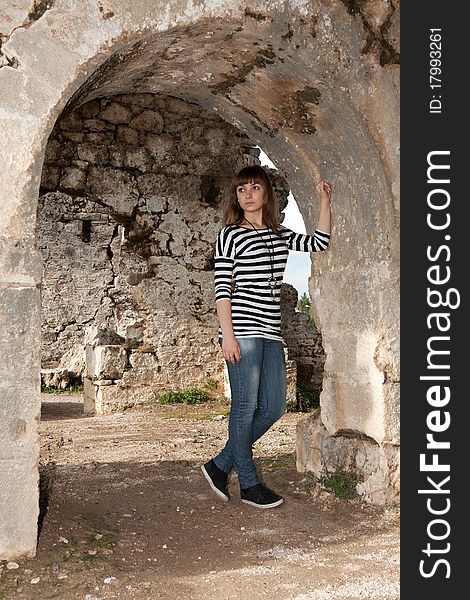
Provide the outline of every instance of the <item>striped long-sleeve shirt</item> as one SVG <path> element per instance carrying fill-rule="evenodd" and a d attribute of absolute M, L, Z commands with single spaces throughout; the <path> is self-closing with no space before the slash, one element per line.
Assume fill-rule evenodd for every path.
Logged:
<path fill-rule="evenodd" d="M 269 227 L 255 230 L 236 225 L 230 225 L 221 230 L 216 241 L 215 256 L 215 296 L 216 302 L 226 299 L 231 300 L 231 311 L 234 334 L 237 337 L 260 337 L 282 341 L 281 330 L 280 291 L 289 250 L 308 252 L 322 251 L 328 248 L 330 235 L 317 229 L 313 236 L 296 233 L 282 226 L 280 238 Z"/>

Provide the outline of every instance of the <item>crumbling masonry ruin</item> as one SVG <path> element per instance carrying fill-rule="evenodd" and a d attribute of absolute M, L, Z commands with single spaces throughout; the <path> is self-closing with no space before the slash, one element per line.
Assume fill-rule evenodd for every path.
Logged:
<path fill-rule="evenodd" d="M 300 422 L 297 440 L 298 470 L 355 470 L 362 479 L 357 490 L 369 501 L 383 503 L 398 498 L 399 421 L 398 312 L 399 209 L 398 200 L 398 94 L 399 2 L 368 0 L 362 2 L 285 0 L 217 1 L 200 5 L 177 1 L 161 5 L 138 0 L 24 1 L 0 9 L 0 315 L 2 359 L 0 363 L 0 558 L 35 554 L 38 516 L 38 433 L 41 364 L 82 371 L 88 349 L 88 397 L 103 410 L 144 400 L 153 388 L 222 376 L 215 338 L 210 250 L 221 219 L 220 194 L 234 170 L 248 161 L 256 161 L 255 145 L 263 148 L 278 167 L 280 190 L 292 189 L 310 232 L 318 219 L 315 183 L 323 176 L 334 184 L 332 244 L 328 252 L 313 257 L 311 293 L 315 320 L 321 333 L 325 359 L 320 409 Z M 99 370 L 105 359 L 117 369 L 113 378 Z M 293 303 L 286 290 L 287 315 Z"/>
<path fill-rule="evenodd" d="M 179 99 L 148 94 L 134 94 L 94 100 L 59 118 L 49 138 L 40 188 L 36 236 L 45 263 L 42 284 L 42 383 L 46 386 L 63 388 L 70 383 L 84 383 L 85 410 L 87 414 L 108 412 L 155 400 L 161 392 L 216 382 L 221 394 L 227 386 L 216 338 L 217 326 L 213 289 L 213 244 L 221 224 L 223 192 L 229 186 L 231 173 L 246 163 L 258 162 L 259 151 L 246 136 L 216 115 Z M 300 381 L 321 390 L 324 357 L 318 332 L 305 316 L 295 312 L 297 292 L 285 285 L 282 296 L 285 316 L 283 326 L 292 364 L 290 372 L 296 376 L 296 364 L 300 366 Z M 282 207 L 287 203 L 287 184 L 276 171 L 272 173 L 273 184 Z M 295 403 L 295 379 L 290 385 Z"/>

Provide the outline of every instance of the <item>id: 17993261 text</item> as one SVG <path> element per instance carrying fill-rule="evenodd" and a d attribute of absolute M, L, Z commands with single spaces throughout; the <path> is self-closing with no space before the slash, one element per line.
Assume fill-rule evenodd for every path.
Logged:
<path fill-rule="evenodd" d="M 442 84 L 442 36 L 440 28 L 429 29 L 429 86 L 431 90 L 431 98 L 429 104 L 429 110 L 430 114 L 441 114 L 442 110 L 442 96 L 441 92 Z"/>

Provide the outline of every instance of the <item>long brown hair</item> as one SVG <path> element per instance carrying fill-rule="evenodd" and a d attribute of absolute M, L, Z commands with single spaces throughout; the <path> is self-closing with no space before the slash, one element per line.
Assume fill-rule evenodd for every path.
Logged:
<path fill-rule="evenodd" d="M 280 216 L 278 202 L 269 177 L 265 170 L 261 166 L 255 165 L 243 167 L 233 178 L 230 186 L 226 193 L 223 219 L 224 225 L 242 224 L 244 217 L 244 212 L 238 202 L 236 190 L 238 186 L 253 183 L 261 184 L 265 192 L 263 208 L 263 221 L 276 235 L 280 236 Z"/>

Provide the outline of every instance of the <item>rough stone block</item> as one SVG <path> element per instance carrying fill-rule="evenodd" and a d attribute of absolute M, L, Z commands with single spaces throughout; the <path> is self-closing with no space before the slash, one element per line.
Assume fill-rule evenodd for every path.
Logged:
<path fill-rule="evenodd" d="M 80 107 L 80 113 L 84 119 L 94 119 L 99 114 L 100 110 L 100 104 L 99 100 L 93 100 Z"/>
<path fill-rule="evenodd" d="M 323 415 L 323 422 L 332 436 L 340 430 L 350 430 L 364 433 L 378 442 L 384 441 L 384 406 L 383 387 L 382 383 L 366 377 L 361 381 L 356 377 L 351 377 L 346 374 L 342 374 L 334 377 L 325 376 L 322 389 L 321 400 Z"/>
<path fill-rule="evenodd" d="M 138 201 L 138 195 L 136 185 L 132 177 L 126 172 L 115 169 L 111 169 L 92 167 L 89 172 L 88 179 L 88 184 L 91 193 L 95 195 L 117 213 L 131 216 Z"/>
<path fill-rule="evenodd" d="M 100 132 L 107 131 L 113 135 L 114 130 L 115 126 L 102 120 L 98 119 L 85 119 L 84 122 L 84 126 L 91 132 Z M 88 139 L 90 135 L 88 132 Z"/>
<path fill-rule="evenodd" d="M 391 444 L 398 445 L 400 442 L 400 386 L 399 382 L 390 382 L 383 385 L 384 399 L 384 441 Z"/>
<path fill-rule="evenodd" d="M 207 149 L 212 155 L 217 156 L 223 153 L 225 147 L 227 143 L 227 137 L 225 131 L 219 128 L 212 127 L 205 130 L 204 133 L 204 139 L 207 145 Z"/>
<path fill-rule="evenodd" d="M 117 103 L 111 102 L 105 109 L 101 114 L 101 118 L 111 123 L 116 124 L 125 124 L 129 123 L 132 117 L 132 112 L 125 107 Z"/>
<path fill-rule="evenodd" d="M 397 500 L 399 492 L 399 446 L 381 445 L 363 435 L 330 436 L 322 423 L 321 410 L 317 409 L 314 413 L 299 421 L 297 425 L 296 456 L 296 465 L 299 472 L 313 472 L 318 478 L 321 474 L 342 471 L 356 474 L 359 478 L 359 482 L 355 489 L 365 499 L 375 504 L 383 505 L 390 501 Z"/>
<path fill-rule="evenodd" d="M 327 432 L 320 418 L 320 409 L 318 408 L 308 416 L 298 421 L 297 425 L 296 440 L 296 467 L 299 472 L 305 472 L 309 471 L 314 473 L 318 476 L 322 470 L 321 443 L 322 439 L 327 436 Z"/>
<path fill-rule="evenodd" d="M 119 126 L 117 130 L 117 142 L 127 145 L 137 145 L 139 140 L 139 135 L 136 130 L 129 127 L 123 126 Z"/>
<path fill-rule="evenodd" d="M 158 378 L 159 371 L 161 371 L 161 367 L 157 358 L 154 353 L 135 351 L 131 353 L 129 361 L 130 363 L 131 369 L 124 374 L 126 379 L 130 382 L 131 380 L 140 384 L 153 384 Z"/>
<path fill-rule="evenodd" d="M 321 398 L 322 420 L 330 435 L 342 430 L 360 431 L 378 442 L 384 441 L 384 373 L 378 368 L 374 359 L 377 347 L 377 334 L 373 331 L 359 331 L 354 333 L 340 334 L 334 338 L 323 338 L 327 358 Z M 331 352 L 333 345 L 339 351 Z"/>
<path fill-rule="evenodd" d="M 297 470 L 301 472 L 311 472 L 318 477 L 326 473 L 332 473 L 338 471 L 353 473 L 358 476 L 359 480 L 356 490 L 364 499 L 376 504 L 382 505 L 388 502 L 397 500 L 399 492 L 399 463 L 398 446 L 380 445 L 360 434 L 356 436 L 330 436 L 322 423 L 320 408 L 297 424 L 296 457 Z"/>
<path fill-rule="evenodd" d="M 60 158 L 62 150 L 62 146 L 58 139 L 50 138 L 46 147 L 44 159 L 45 163 L 54 163 Z"/>
<path fill-rule="evenodd" d="M 141 141 L 146 149 L 149 151 L 156 165 L 161 166 L 167 163 L 169 158 L 174 151 L 175 142 L 170 136 L 166 135 L 141 134 Z"/>
<path fill-rule="evenodd" d="M 295 404 L 296 400 L 297 388 L 297 366 L 296 362 L 292 360 L 288 360 L 286 356 L 286 403 Z M 285 349 L 285 353 L 287 354 L 287 349 Z"/>
<path fill-rule="evenodd" d="M 66 191 L 81 192 L 85 189 L 86 181 L 86 172 L 77 168 L 71 167 L 64 169 L 60 181 L 60 188 Z"/>
<path fill-rule="evenodd" d="M 72 131 L 76 131 L 80 132 L 83 128 L 83 122 L 78 112 L 72 111 L 74 112 L 70 112 L 60 120 L 59 125 L 60 129 L 65 130 Z"/>
<path fill-rule="evenodd" d="M 41 280 L 43 269 L 43 258 L 41 254 L 34 246 L 34 239 L 28 239 L 20 240 L 13 238 L 0 238 L 0 285 L 28 287 L 35 287 Z M 1 220 L 1 207 L 0 205 L 0 222 Z"/>
<path fill-rule="evenodd" d="M 83 141 L 86 135 L 82 132 L 67 131 L 63 131 L 62 133 L 62 137 L 67 140 L 71 141 L 75 143 L 79 143 Z"/>
<path fill-rule="evenodd" d="M 41 322 L 39 289 L 34 288 L 25 288 L 21 289 L 9 288 L 0 289 L 0 355 L 2 359 L 0 363 L 0 389 L 9 387 L 16 388 L 20 386 L 30 387 L 39 391 L 40 381 L 40 329 Z"/>
<path fill-rule="evenodd" d="M 38 450 L 36 446 L 30 456 L 23 456 L 20 462 L 17 458 L 11 460 L 5 459 L 0 461 L 0 504 L 1 508 L 0 525 L 0 560 L 10 560 L 25 557 L 34 557 L 36 553 L 37 537 L 37 526 L 39 511 L 39 483 L 38 460 Z"/>
<path fill-rule="evenodd" d="M 102 386 L 98 387 L 96 401 L 96 414 L 107 414 L 112 412 L 121 411 L 133 406 L 151 402 L 156 400 L 156 393 L 148 386 L 142 386 L 134 385 L 130 387 L 126 385 L 113 385 L 111 386 Z"/>
<path fill-rule="evenodd" d="M 125 158 L 124 162 L 125 166 L 131 168 L 135 168 L 143 172 L 149 170 L 151 165 L 151 159 L 149 154 L 145 148 L 138 147 L 136 148 L 127 148 L 125 154 Z"/>
<path fill-rule="evenodd" d="M 37 421 L 39 417 L 41 404 L 39 387 L 33 382 L 20 387 L 12 380 L 9 387 L 0 387 L 0 441 L 0 461 L 11 460 L 16 457 L 20 462 L 25 457 L 37 455 L 39 449 L 37 427 Z"/>
<path fill-rule="evenodd" d="M 38 508 L 38 473 L 39 443 L 37 428 L 40 410 L 39 375 L 39 351 L 37 342 L 39 333 L 39 304 L 38 289 L 4 289 L 0 291 L 0 354 L 2 358 L 0 365 L 0 548 L 0 559 L 10 559 L 23 556 L 32 557 L 36 552 Z"/>
<path fill-rule="evenodd" d="M 108 146 L 113 143 L 114 139 L 114 131 L 100 131 L 98 132 L 91 132 L 87 134 L 87 141 L 92 144 L 97 144 L 104 145 Z"/>
<path fill-rule="evenodd" d="M 86 348 L 86 362 L 87 376 L 94 381 L 99 380 L 115 380 L 121 378 L 127 363 L 127 355 L 125 349 L 121 346 L 117 345 L 97 346 L 88 345 Z"/>
<path fill-rule="evenodd" d="M 49 369 L 41 369 L 41 383 L 43 386 L 60 389 L 62 390 L 66 389 L 70 382 L 71 378 L 71 374 L 67 368 L 51 368 Z"/>
<path fill-rule="evenodd" d="M 125 150 L 122 146 L 114 145 L 110 145 L 109 148 L 109 163 L 114 167 L 120 168 L 124 165 Z"/>
<path fill-rule="evenodd" d="M 161 114 L 155 111 L 149 110 L 145 110 L 134 118 L 130 123 L 130 127 L 139 130 L 143 130 L 152 132 L 156 133 L 160 133 L 163 129 L 164 122 Z"/>
<path fill-rule="evenodd" d="M 106 146 L 102 145 L 98 145 L 90 143 L 85 143 L 79 145 L 77 149 L 79 158 L 84 161 L 89 162 L 93 164 L 106 164 L 108 160 L 108 151 Z"/>
<path fill-rule="evenodd" d="M 13 30 L 23 25 L 28 19 L 32 9 L 32 2 L 29 0 L 17 0 L 13 2 L 5 2 L 2 7 L 2 10 L 0 14 L 0 30 L 5 37 L 8 37 Z"/>
<path fill-rule="evenodd" d="M 47 190 L 56 190 L 58 186 L 61 172 L 59 168 L 55 166 L 51 165 L 45 165 L 42 174 L 40 188 Z"/>
<path fill-rule="evenodd" d="M 96 414 L 96 399 L 98 387 L 92 380 L 87 377 L 84 377 L 83 382 L 83 393 L 84 407 L 83 411 L 84 415 L 92 415 Z"/>

